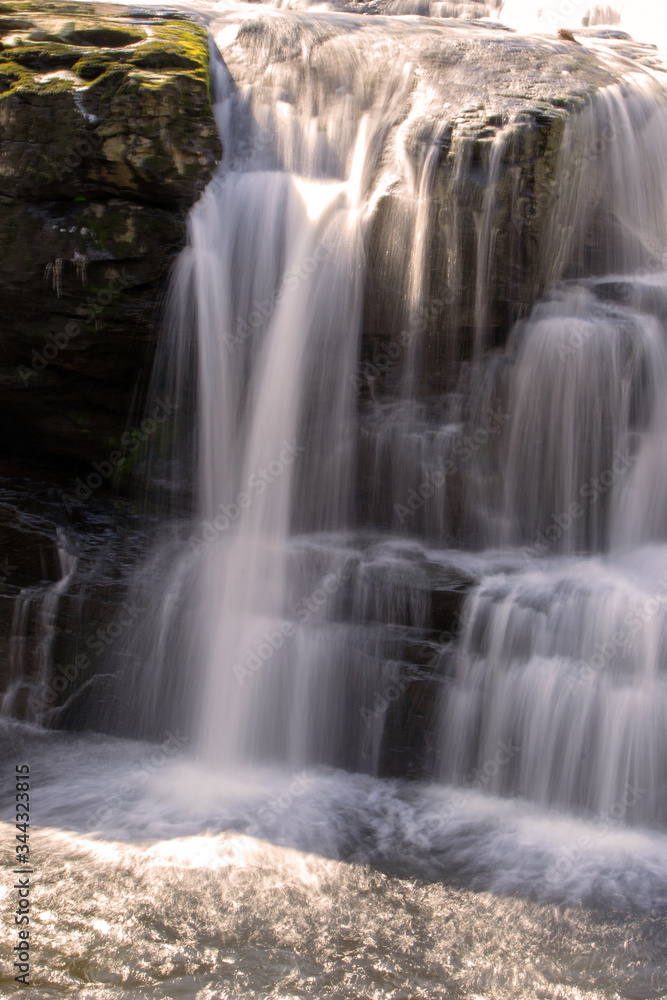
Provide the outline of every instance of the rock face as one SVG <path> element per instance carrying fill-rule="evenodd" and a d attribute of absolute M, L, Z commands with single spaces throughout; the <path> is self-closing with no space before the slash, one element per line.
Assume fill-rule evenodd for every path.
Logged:
<path fill-rule="evenodd" d="M 123 601 L 135 554 L 142 543 L 138 529 L 145 524 L 127 503 L 110 504 L 103 496 L 93 496 L 69 518 L 61 500 L 61 476 L 32 463 L 13 460 L 9 463 L 0 460 L 0 690 L 7 694 L 6 711 L 17 717 L 58 725 L 62 706 L 67 705 L 74 692 L 85 690 L 93 700 L 97 693 L 95 674 L 99 672 L 103 653 L 122 630 L 116 621 L 129 619 Z"/>
<path fill-rule="evenodd" d="M 0 458 L 23 449 L 37 459 L 66 459 L 64 473 L 30 469 L 18 486 L 17 463 L 0 467 L 0 689 L 11 688 L 13 714 L 71 727 L 87 724 L 96 705 L 112 701 L 120 673 L 105 677 L 107 653 L 137 616 L 129 591 L 132 563 L 147 543 L 147 523 L 98 488 L 135 450 L 137 437 L 126 431 L 140 379 L 149 374 L 167 273 L 184 240 L 186 212 L 210 179 L 222 152 L 210 103 L 207 32 L 189 18 L 47 1 L 0 6 Z M 311 99 L 303 82 L 307 62 L 335 92 L 346 92 L 354 65 L 365 78 L 375 59 L 378 87 L 385 81 L 387 58 L 412 67 L 424 86 L 421 113 L 407 114 L 417 82 L 395 122 L 407 122 L 404 151 L 417 171 L 429 149 L 437 150 L 430 196 L 422 316 L 406 318 L 406 230 L 399 192 L 390 186 L 380 200 L 369 239 L 363 346 L 372 384 L 385 398 L 397 393 L 387 344 L 401 344 L 405 321 L 423 340 L 424 395 L 450 390 L 477 349 L 503 344 L 513 321 L 527 309 L 550 275 L 542 256 L 542 239 L 556 192 L 557 165 L 568 120 L 648 53 L 619 36 L 610 40 L 610 58 L 558 38 L 527 40 L 486 24 L 393 21 L 383 13 L 422 11 L 422 0 L 341 1 L 337 6 L 379 15 L 335 22 L 322 18 L 309 38 L 298 16 L 281 39 L 285 55 L 276 59 L 275 16 L 246 20 L 225 57 L 238 87 L 262 77 L 273 101 L 278 84 L 285 105 Z M 383 729 L 379 765 L 382 774 L 421 774 L 428 766 L 437 692 L 448 679 L 450 648 L 473 577 L 462 572 L 413 587 L 425 619 L 420 625 L 407 618 L 384 658 L 399 670 L 367 710 Z M 385 617 L 371 624 L 394 625 L 392 582 L 375 575 L 370 605 L 383 603 Z M 31 713 L 27 693 L 49 670 L 51 699 Z M 479 17 L 488 7 L 474 0 L 437 4 L 460 17 Z M 460 474 L 447 486 L 452 522 L 463 521 Z M 362 463 L 374 480 L 390 481 L 370 458 Z M 363 405 L 372 396 L 362 377 L 359 387 Z M 392 512 L 367 520 L 391 526 Z M 337 58 L 347 37 L 351 62 Z M 618 42 L 618 73 L 611 57 Z M 408 496 L 409 480 L 395 495 Z"/>
<path fill-rule="evenodd" d="M 402 232 L 400 199 L 390 193 L 377 211 L 369 248 L 362 363 L 375 370 L 374 391 L 382 390 L 383 375 L 391 382 L 393 368 L 375 361 L 414 327 L 423 344 L 422 371 L 425 392 L 444 392 L 457 386 L 461 364 L 487 348 L 504 345 L 512 326 L 558 275 L 552 265 L 559 249 L 545 239 L 567 191 L 563 181 L 562 148 L 568 125 L 590 113 L 596 98 L 633 71 L 640 76 L 654 64 L 655 50 L 608 31 L 576 31 L 577 36 L 596 39 L 596 48 L 545 36 L 522 37 L 495 26 L 441 21 L 431 45 L 422 44 L 414 58 L 439 101 L 437 108 L 432 97 L 428 112 L 442 121 L 425 239 L 427 247 L 422 310 L 418 316 L 406 317 L 404 303 L 408 297 L 403 250 L 411 234 Z M 599 143 L 593 116 L 589 135 L 582 126 L 566 172 L 571 180 L 605 160 L 609 142 Z M 425 115 L 413 124 L 413 161 L 418 164 L 434 134 Z M 599 261 L 599 273 L 604 273 L 608 261 Z M 589 271 L 596 273 L 595 261 L 588 259 Z"/>
<path fill-rule="evenodd" d="M 187 18 L 146 14 L 128 16 L 126 8 L 63 3 L 0 4 L 0 429 L 4 443 L 78 460 L 99 460 L 118 441 L 125 427 L 138 374 L 149 367 L 156 333 L 156 310 L 172 260 L 184 242 L 186 212 L 210 178 L 222 152 L 210 101 L 207 33 L 203 27 Z"/>

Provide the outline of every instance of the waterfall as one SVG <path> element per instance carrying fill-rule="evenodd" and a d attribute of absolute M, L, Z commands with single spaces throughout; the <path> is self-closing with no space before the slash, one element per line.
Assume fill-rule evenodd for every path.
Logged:
<path fill-rule="evenodd" d="M 443 720 L 442 776 L 459 783 L 475 772 L 487 775 L 486 787 L 497 794 L 518 795 L 546 804 L 580 807 L 591 813 L 644 822 L 666 822 L 663 773 L 667 760 L 667 686 L 664 669 L 667 581 L 644 551 L 624 564 L 610 565 L 602 560 L 558 561 L 553 567 L 542 562 L 517 574 L 498 574 L 483 581 L 466 603 L 464 628 Z M 511 746 L 515 754 L 506 768 L 499 768 L 493 758 L 501 745 Z M 650 555 L 664 560 L 665 546 Z"/>
<path fill-rule="evenodd" d="M 664 771 L 667 761 L 666 586 L 663 572 L 667 534 L 667 497 L 663 456 L 667 442 L 667 353 L 664 255 L 666 229 L 664 169 L 667 159 L 664 97 L 642 87 L 628 93 L 612 89 L 601 96 L 589 113 L 577 118 L 562 148 L 567 152 L 578 128 L 599 137 L 602 122 L 614 147 L 604 162 L 574 179 L 570 170 L 545 239 L 562 279 L 515 329 L 507 348 L 508 362 L 485 384 L 504 394 L 508 421 L 503 440 L 499 489 L 474 494 L 476 502 L 496 512 L 486 516 L 488 542 L 518 547 L 519 567 L 484 577 L 466 600 L 457 652 L 442 702 L 440 774 L 454 783 L 483 772 L 489 791 L 573 807 L 627 821 L 665 824 Z M 599 260 L 596 269 L 614 268 L 604 276 L 580 280 L 592 267 L 586 256 L 594 244 Z M 496 760 L 498 746 L 514 748 L 504 768 Z M 594 218 L 596 242 L 585 236 Z M 601 185 L 593 198 L 585 188 Z"/>
<path fill-rule="evenodd" d="M 148 248 L 123 308 L 98 293 L 100 342 L 87 335 L 24 388 L 13 367 L 38 334 L 20 315 L 0 373 L 3 422 L 15 437 L 0 456 L 0 617 L 5 623 L 0 745 L 10 771 L 2 792 L 10 913 L 6 936 L 17 980 L 38 983 L 31 995 L 176 998 L 338 997 L 667 999 L 667 76 L 659 50 L 624 33 L 648 13 L 656 41 L 664 18 L 649 0 L 184 0 L 177 11 L 126 6 L 64 25 L 54 4 L 46 26 L 6 17 L 0 47 L 10 75 L 3 157 L 31 152 L 34 136 L 11 125 L 24 98 L 66 110 L 60 77 L 78 75 L 102 106 L 82 123 L 102 147 L 76 156 L 93 201 L 50 202 L 47 163 L 26 166 L 39 183 L 30 202 L 8 198 L 0 233 L 11 244 L 23 224 L 54 247 L 84 235 L 122 257 L 139 243 L 110 222 L 125 217 Z M 180 220 L 174 201 L 151 202 L 140 123 L 178 93 L 179 111 L 202 124 L 210 182 Z M 121 315 L 139 317 L 118 345 L 121 368 L 154 345 L 150 370 L 138 372 L 125 434 L 115 435 L 125 392 L 109 370 L 109 336 Z M 165 130 L 174 192 L 198 176 L 190 130 Z M 146 293 L 167 258 L 172 265 L 155 313 L 156 344 L 147 336 Z M 136 199 L 104 207 L 102 193 L 136 179 Z M 201 46 L 208 29 L 211 107 L 206 99 Z M 146 229 L 185 237 L 158 252 Z M 220 134 L 219 163 L 211 164 L 211 109 Z M 76 312 L 64 282 L 56 316 Z M 14 291 L 26 276 L 3 269 Z M 89 273 L 109 270 L 100 251 Z M 143 114 L 117 115 L 136 100 Z"/>
<path fill-rule="evenodd" d="M 516 332 L 519 345 L 507 407 L 510 412 L 505 470 L 505 512 L 508 540 L 539 548 L 544 538 L 551 552 L 597 552 L 607 550 L 613 540 L 650 530 L 648 518 L 629 512 L 629 496 L 639 492 L 647 505 L 654 500 L 657 518 L 662 498 L 657 482 L 635 467 L 651 460 L 645 457 L 665 431 L 664 387 L 667 374 L 667 350 L 662 323 L 655 317 L 597 297 L 593 288 L 564 288 L 536 307 L 530 319 Z"/>
<path fill-rule="evenodd" d="M 435 773 L 440 780 L 464 785 L 487 767 L 487 791 L 592 812 L 622 808 L 625 821 L 665 822 L 659 776 L 667 754 L 661 559 L 666 528 L 667 479 L 658 460 L 667 428 L 664 250 L 667 105 L 661 83 L 635 68 L 560 118 L 513 105 L 468 128 L 466 111 L 443 113 L 444 85 L 428 60 L 443 27 L 375 19 L 265 10 L 255 16 L 219 15 L 212 57 L 216 113 L 225 151 L 218 173 L 190 215 L 188 244 L 176 267 L 150 393 L 179 403 L 179 427 L 150 455 L 151 479 L 167 489 L 169 524 L 135 583 L 146 613 L 124 646 L 121 687 L 136 695 L 111 728 L 151 736 L 185 723 L 204 757 L 218 766 L 279 760 L 298 766 L 322 763 L 375 773 Z M 526 141 L 545 121 L 554 123 L 549 157 L 532 174 L 526 168 Z M 532 197 L 541 221 L 534 229 L 523 207 Z"/>
<path fill-rule="evenodd" d="M 361 67 L 356 46 L 344 34 L 334 42 L 334 59 L 317 68 L 293 55 L 293 38 L 284 39 L 280 23 L 269 17 L 254 34 L 236 26 L 249 50 L 232 78 L 217 61 L 217 113 L 226 154 L 219 173 L 190 217 L 188 248 L 180 261 L 171 294 L 171 321 L 163 346 L 155 391 L 170 392 L 186 402 L 196 379 L 196 417 L 171 454 L 172 467 L 182 471 L 196 451 L 198 526 L 187 540 L 192 559 L 175 558 L 170 580 L 194 572 L 197 613 L 192 627 L 203 650 L 194 716 L 205 752 L 221 762 L 270 756 L 305 759 L 325 753 L 340 722 L 329 704 L 318 737 L 313 736 L 312 706 L 300 704 L 314 696 L 318 662 L 323 667 L 318 627 L 326 617 L 319 606 L 320 588 L 329 604 L 347 583 L 350 560 L 331 549 L 301 593 L 293 578 L 301 572 L 291 544 L 295 532 L 338 532 L 350 526 L 356 454 L 355 387 L 363 304 L 366 234 L 376 206 L 389 189 L 399 189 L 398 210 L 413 245 L 414 275 L 423 267 L 424 195 L 437 145 L 415 167 L 404 147 L 414 100 L 414 75 L 409 64 L 386 74 L 387 48 L 369 50 L 369 64 Z M 266 88 L 258 71 L 269 59 L 273 69 L 279 48 L 284 47 L 283 79 Z M 146 700 L 155 705 L 155 679 L 167 676 L 164 641 L 159 642 L 160 655 Z M 166 608 L 172 584 L 155 611 L 155 628 L 164 636 Z M 259 80 L 242 88 L 238 78 L 246 70 Z M 412 298 L 419 298 L 418 277 L 412 281 Z M 338 88 L 324 74 L 338 76 Z"/>
<path fill-rule="evenodd" d="M 52 650 L 56 634 L 56 624 L 60 601 L 75 573 L 78 561 L 71 551 L 61 528 L 57 530 L 56 550 L 61 577 L 55 583 L 25 587 L 17 597 L 11 625 L 9 648 L 9 681 L 0 706 L 0 717 L 10 717 L 20 714 L 29 721 L 41 725 L 48 723 L 49 709 L 55 698 L 50 698 L 54 677 Z M 29 641 L 35 635 L 34 642 Z"/>

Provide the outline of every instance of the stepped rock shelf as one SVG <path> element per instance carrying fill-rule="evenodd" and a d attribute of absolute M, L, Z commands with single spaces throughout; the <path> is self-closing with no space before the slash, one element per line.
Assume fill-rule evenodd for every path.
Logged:
<path fill-rule="evenodd" d="M 168 269 L 184 241 L 186 212 L 211 177 L 222 152 L 211 108 L 206 29 L 186 16 L 92 4 L 0 4 L 0 425 L 5 439 L 33 451 L 87 461 L 98 460 L 122 434 L 137 377 L 150 366 Z M 535 295 L 539 237 L 548 207 L 563 123 L 591 94 L 614 81 L 614 72 L 596 52 L 554 39 L 535 41 L 463 21 L 440 22 L 433 36 L 429 19 L 428 40 L 415 54 L 421 70 L 441 77 L 435 102 L 451 105 L 451 127 L 443 133 L 439 184 L 432 208 L 446 226 L 453 166 L 463 145 L 469 165 L 456 193 L 461 241 L 458 289 L 447 288 L 447 261 L 434 254 L 429 290 L 434 300 L 457 300 L 456 332 L 445 337 L 447 353 L 464 353 L 474 324 L 475 218 L 484 205 L 484 165 L 494 138 L 512 118 L 513 137 L 503 158 L 495 220 L 502 235 L 490 266 L 489 284 L 497 289 L 498 314 L 487 318 L 497 341 L 504 339 L 509 324 Z M 379 210 L 369 252 L 365 329 L 367 346 L 383 338 L 396 311 L 391 293 L 403 293 L 402 280 L 388 281 L 378 246 L 386 243 L 382 221 L 392 214 Z M 262 24 L 260 19 L 243 27 L 235 53 L 262 60 Z M 608 41 L 623 62 L 648 59 L 647 50 L 619 38 Z M 343 29 L 362 33 L 364 21 L 377 26 L 378 17 L 350 17 Z M 410 49 L 414 40 L 402 22 L 398 47 Z M 246 69 L 230 62 L 233 79 L 241 86 Z M 317 46 L 325 46 L 331 26 L 325 22 Z"/>
<path fill-rule="evenodd" d="M 109 475 L 90 500 L 82 483 L 118 449 L 150 373 L 170 267 L 185 241 L 187 213 L 213 175 L 223 153 L 212 111 L 208 40 L 204 23 L 185 14 L 86 4 L 0 4 L 0 303 L 0 494 L 5 522 L 0 545 L 0 616 L 4 625 L 2 685 L 15 684 L 14 715 L 26 717 L 27 689 L 45 668 L 44 659 L 71 666 L 83 654 L 91 661 L 87 669 L 71 668 L 57 689 L 56 715 L 40 720 L 76 728 L 94 716 L 90 706 L 115 697 L 104 657 L 88 656 L 100 631 L 118 627 L 133 566 L 122 545 L 136 553 L 146 541 L 142 523 L 122 520 L 122 499 L 108 500 Z M 419 164 L 432 121 L 438 121 L 436 177 L 430 196 L 429 237 L 423 307 L 425 387 L 435 393 L 452 388 L 483 326 L 481 349 L 504 344 L 514 320 L 525 314 L 549 277 L 544 261 L 563 191 L 556 183 L 566 124 L 590 105 L 590 98 L 629 73 L 655 72 L 651 47 L 637 45 L 619 32 L 580 32 L 596 39 L 594 48 L 555 38 L 524 38 L 497 26 L 472 21 L 394 18 L 372 5 L 354 4 L 354 10 L 303 20 L 297 11 L 284 13 L 286 29 L 278 62 L 267 20 L 278 15 L 253 8 L 223 55 L 238 90 L 251 83 L 296 104 L 302 98 L 283 66 L 303 60 L 325 77 L 334 63 L 325 50 L 345 35 L 372 48 L 380 26 L 387 51 L 415 67 L 415 78 L 433 81 L 419 115 L 408 116 L 409 98 L 396 114 L 410 131 L 405 150 Z M 382 766 L 385 773 L 420 773 L 432 717 L 435 661 L 457 631 L 463 596 L 476 580 L 458 566 L 434 567 L 425 559 L 417 591 L 429 614 L 392 637 L 391 657 L 403 665 L 400 698 L 389 695 Z M 391 367 L 376 359 L 383 344 L 397 341 L 408 295 L 400 233 L 393 233 L 401 197 L 390 187 L 380 198 L 369 230 L 361 357 L 373 367 L 374 390 L 391 392 Z M 382 576 L 366 552 L 368 579 L 389 608 L 394 580 Z M 583 130 L 573 154 L 573 175 L 598 155 Z M 58 544 L 62 532 L 78 540 L 76 569 L 64 558 Z M 478 311 L 482 283 L 487 311 Z M 497 235 L 485 248 L 484 231 Z"/>

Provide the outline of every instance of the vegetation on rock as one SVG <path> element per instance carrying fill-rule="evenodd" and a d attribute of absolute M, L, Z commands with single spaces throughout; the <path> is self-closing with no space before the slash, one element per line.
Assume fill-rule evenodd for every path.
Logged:
<path fill-rule="evenodd" d="M 211 105 L 207 32 L 197 21 L 183 15 L 129 14 L 125 8 L 77 3 L 0 3 L 0 285 L 3 307 L 0 317 L 0 421 L 6 439 L 38 451 L 91 461 L 99 458 L 109 437 L 118 437 L 124 428 L 138 375 L 149 366 L 156 330 L 156 309 L 172 260 L 184 242 L 186 213 L 212 175 L 222 152 Z"/>

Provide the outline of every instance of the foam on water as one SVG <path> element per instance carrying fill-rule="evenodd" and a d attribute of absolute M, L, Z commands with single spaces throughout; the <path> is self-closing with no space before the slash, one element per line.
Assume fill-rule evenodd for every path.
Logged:
<path fill-rule="evenodd" d="M 493 786 L 483 772 L 466 788 L 388 781 L 327 769 L 248 768 L 222 772 L 193 757 L 186 740 L 172 732 L 158 745 L 102 737 L 46 733 L 35 728 L 3 725 L 2 741 L 31 761 L 34 821 L 41 829 L 72 830 L 92 846 L 94 841 L 152 843 L 151 855 L 191 867 L 206 867 L 216 849 L 208 839 L 232 831 L 303 852 L 374 868 L 408 879 L 420 878 L 503 895 L 510 894 L 541 901 L 609 908 L 623 912 L 667 909 L 667 835 L 645 829 L 627 829 L 618 810 L 601 811 L 584 821 L 554 810 L 545 811 L 520 798 L 501 799 L 487 792 Z M 204 838 L 202 843 L 189 839 L 187 852 L 178 847 L 180 838 Z M 136 850 L 129 845 L 115 850 L 130 857 Z"/>
<path fill-rule="evenodd" d="M 3 722 L 2 743 L 30 761 L 36 853 L 44 880 L 37 918 L 59 985 L 70 992 L 92 978 L 94 995 L 211 996 L 309 995 L 396 996 L 452 996 L 647 997 L 659 992 L 664 960 L 653 942 L 667 912 L 665 589 L 667 479 L 660 468 L 667 431 L 664 244 L 667 120 L 664 90 L 651 74 L 605 89 L 564 129 L 553 207 L 536 251 L 544 296 L 528 310 L 502 353 L 489 353 L 490 281 L 501 173 L 512 166 L 514 118 L 482 155 L 473 242 L 476 277 L 470 296 L 471 364 L 463 370 L 455 335 L 464 322 L 461 211 L 473 147 L 465 140 L 452 152 L 441 231 L 434 235 L 430 212 L 447 125 L 442 94 L 418 59 L 446 30 L 441 22 L 221 7 L 211 22 L 227 64 L 213 54 L 217 114 L 226 160 L 189 219 L 189 242 L 177 268 L 152 390 L 181 400 L 184 418 L 167 460 L 193 506 L 137 575 L 136 588 L 151 596 L 141 623 L 122 648 L 124 666 L 112 729 L 152 735 L 157 745 L 94 735 L 59 734 Z M 430 734 L 436 784 L 378 779 L 388 712 L 368 713 L 377 695 L 426 652 L 438 718 Z M 407 335 L 387 398 L 355 399 L 369 245 L 373 225 L 380 243 L 389 327 Z M 428 341 L 441 328 L 453 374 L 443 393 L 428 382 Z M 443 314 L 428 311 L 429 245 L 448 261 Z M 435 595 L 447 594 L 447 622 L 467 590 L 458 636 L 438 634 Z M 75 897 L 66 934 L 56 926 L 63 867 Z M 357 470 L 374 484 L 357 505 Z M 483 432 L 484 447 L 464 444 L 471 424 Z M 454 540 L 464 548 L 498 547 L 489 553 L 444 550 Z M 501 17 L 524 16 L 508 1 Z"/>

